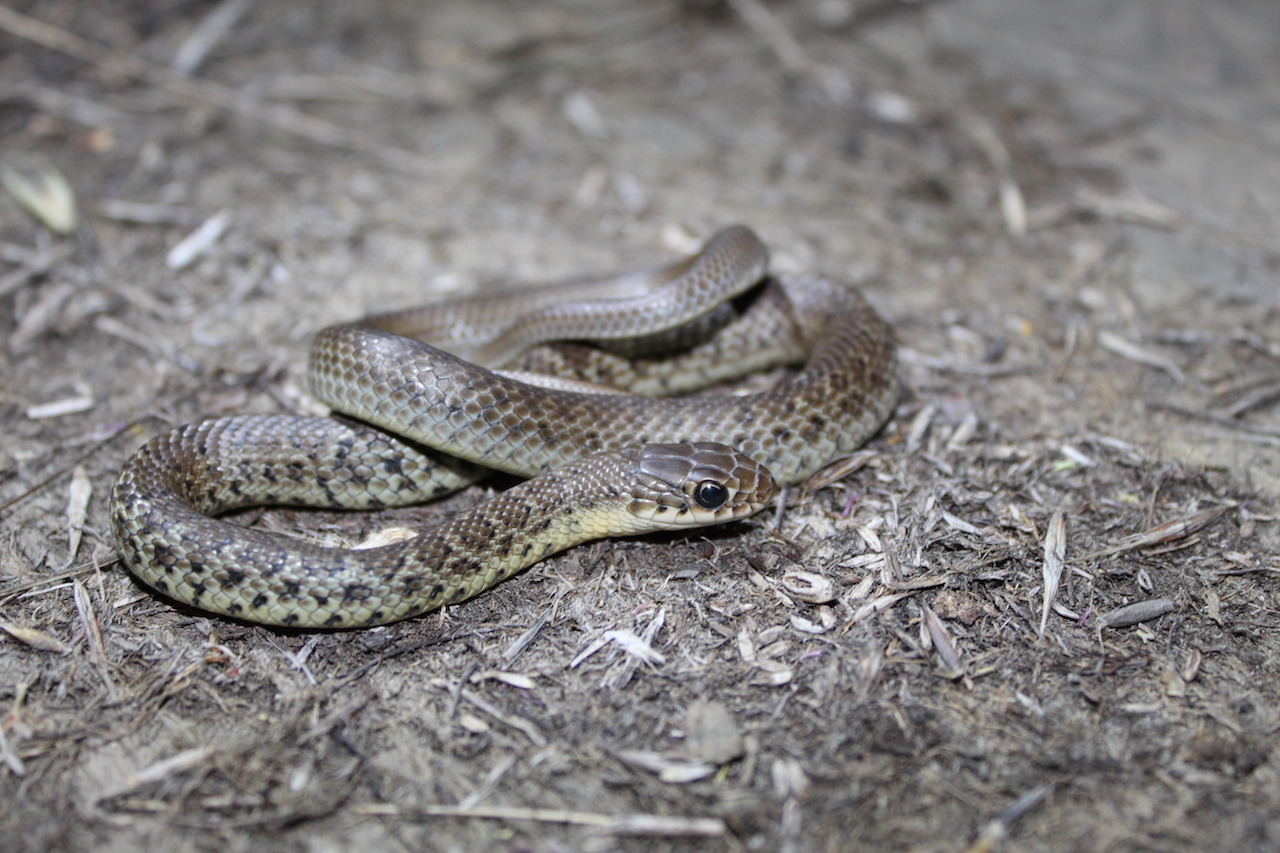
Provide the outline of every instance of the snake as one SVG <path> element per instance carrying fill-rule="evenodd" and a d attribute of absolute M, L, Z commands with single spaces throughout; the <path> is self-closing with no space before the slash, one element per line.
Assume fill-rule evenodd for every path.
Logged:
<path fill-rule="evenodd" d="M 109 513 L 120 562 L 144 585 L 182 604 L 247 622 L 304 629 L 349 629 L 399 621 L 471 598 L 550 555 L 588 540 L 718 524 L 747 517 L 774 501 L 781 488 L 797 483 L 866 442 L 891 415 L 899 394 L 892 330 L 855 288 L 822 276 L 770 276 L 767 248 L 751 229 L 735 225 L 717 234 L 692 256 L 658 267 L 498 297 L 471 297 L 323 328 L 312 342 L 307 369 L 312 393 L 335 411 L 331 416 L 243 415 L 213 418 L 177 427 L 145 444 L 125 463 L 112 492 Z M 458 489 L 493 469 L 527 478 L 407 540 L 363 549 L 331 548 L 237 524 L 221 515 L 253 504 L 361 511 L 416 504 Z M 764 390 L 689 392 L 766 369 L 785 375 Z"/>

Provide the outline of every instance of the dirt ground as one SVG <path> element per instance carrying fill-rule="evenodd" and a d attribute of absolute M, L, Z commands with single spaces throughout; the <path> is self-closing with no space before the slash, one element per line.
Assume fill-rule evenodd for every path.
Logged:
<path fill-rule="evenodd" d="M 51 163 L 74 190 L 81 216 L 69 237 L 45 229 L 7 193 L 0 198 L 0 848 L 6 851 L 679 850 L 1280 850 L 1280 640 L 1276 574 L 1280 571 L 1280 7 L 1268 0 L 962 0 L 934 3 L 883 0 L 343 3 L 9 1 L 0 14 L 0 152 L 16 168 Z M 472 602 L 386 629 L 322 634 L 275 632 L 179 608 L 143 590 L 114 563 L 105 506 L 113 478 L 131 451 L 166 427 L 212 414 L 314 410 L 302 374 L 309 334 L 331 322 L 507 282 L 539 282 L 666 261 L 733 221 L 756 228 L 781 272 L 817 270 L 858 283 L 898 330 L 906 392 L 896 415 L 843 480 L 794 496 L 777 532 L 764 517 L 704 533 L 589 544 L 542 563 Z M 425 509 L 353 516 L 273 509 L 246 519 L 272 529 L 349 542 L 394 523 L 426 523 L 485 494 L 479 487 Z M 187 238 L 212 219 L 213 236 L 186 259 Z M 213 13 L 234 19 L 211 39 Z"/>

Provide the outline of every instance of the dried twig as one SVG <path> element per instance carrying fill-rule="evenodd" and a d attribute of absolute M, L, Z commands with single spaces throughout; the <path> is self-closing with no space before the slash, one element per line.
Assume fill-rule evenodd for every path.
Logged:
<path fill-rule="evenodd" d="M 250 0 L 223 0 L 201 20 L 176 50 L 171 64 L 175 70 L 184 75 L 190 75 L 196 71 L 216 45 L 231 32 L 239 21 L 254 5 Z"/>
<path fill-rule="evenodd" d="M 1186 538 L 1203 528 L 1236 505 L 1232 503 L 1185 515 L 1136 534 L 1126 537 L 1113 546 L 1084 555 L 1078 559 L 1083 561 L 1111 555 L 1138 548 L 1167 543 Z"/>
<path fill-rule="evenodd" d="M 1280 380 L 1263 386 L 1240 399 L 1225 410 L 1225 416 L 1232 418 L 1237 418 L 1244 413 L 1254 408 L 1267 405 L 1280 400 Z"/>
<path fill-rule="evenodd" d="M 645 814 L 613 815 L 578 811 L 494 806 L 475 806 L 468 808 L 446 805 L 430 805 L 408 808 L 402 808 L 393 804 L 369 804 L 351 808 L 354 814 L 399 817 L 411 819 L 442 817 L 528 821 L 582 826 L 594 828 L 611 834 L 632 835 L 718 837 L 726 833 L 727 825 L 719 818 L 689 818 L 674 816 Z"/>
<path fill-rule="evenodd" d="M 319 144 L 376 156 L 388 165 L 415 174 L 432 174 L 433 168 L 428 160 L 408 151 L 381 143 L 366 134 L 302 113 L 290 106 L 265 104 L 249 95 L 214 82 L 186 78 L 174 71 L 149 63 L 135 55 L 121 55 L 72 33 L 0 5 L 0 28 L 15 36 L 98 66 L 111 73 L 145 82 L 185 99 L 216 107 L 265 124 Z"/>
<path fill-rule="evenodd" d="M 111 433 L 95 443 L 84 453 L 56 472 L 37 483 L 18 495 L 6 501 L 0 503 L 0 513 L 19 503 L 63 476 L 72 472 L 74 468 L 102 449 L 120 435 L 137 427 L 145 420 L 149 420 L 151 416 L 146 416 L 114 429 Z"/>
<path fill-rule="evenodd" d="M 1098 332 L 1097 342 L 1104 349 L 1116 355 L 1163 371 L 1179 384 L 1185 384 L 1185 376 L 1179 367 L 1168 358 L 1132 343 L 1117 333 L 1106 330 Z"/>
<path fill-rule="evenodd" d="M 1189 418 L 1203 421 L 1232 430 L 1264 438 L 1280 438 L 1280 430 L 1261 426 L 1238 420 L 1233 417 L 1226 417 L 1189 409 L 1170 404 L 1156 402 L 1146 403 L 1146 408 L 1159 411 L 1163 411 Z"/>
<path fill-rule="evenodd" d="M 847 74 L 840 69 L 816 62 L 809 57 L 800 44 L 782 22 L 759 0 L 728 0 L 729 4 L 774 53 L 788 72 L 807 77 L 818 83 L 833 101 L 846 102 L 852 97 L 853 87 Z"/>
<path fill-rule="evenodd" d="M 1035 788 L 1020 797 L 1005 811 L 982 827 L 977 839 L 966 849 L 964 853 L 989 853 L 997 848 L 1007 837 L 1010 826 L 1021 817 L 1037 805 L 1046 797 L 1050 790 L 1049 786 L 1042 785 Z"/>
<path fill-rule="evenodd" d="M 537 746 L 545 746 L 548 742 L 546 737 L 533 722 L 520 716 L 506 713 L 475 692 L 464 687 L 457 690 L 457 694 L 459 698 L 468 702 L 497 721 L 521 732 L 533 743 Z M 433 684 L 447 690 L 453 687 L 442 680 L 434 680 Z"/>

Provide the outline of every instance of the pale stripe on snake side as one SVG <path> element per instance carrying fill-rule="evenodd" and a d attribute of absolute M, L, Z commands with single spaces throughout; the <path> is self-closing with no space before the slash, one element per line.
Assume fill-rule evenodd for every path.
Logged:
<path fill-rule="evenodd" d="M 216 419 L 180 428 L 153 440 L 128 462 L 113 491 L 111 515 L 121 560 L 143 583 L 195 607 L 256 622 L 299 627 L 351 627 L 395 621 L 466 599 L 550 554 L 588 539 L 716 523 L 749 515 L 773 499 L 774 482 L 795 483 L 864 442 L 889 417 L 898 395 L 892 335 L 886 325 L 854 290 L 821 278 L 765 279 L 766 250 L 751 231 L 737 226 L 718 235 L 698 255 L 653 273 L 627 275 L 517 299 L 519 316 L 503 314 L 502 303 L 475 300 L 388 315 L 322 330 L 313 344 L 309 373 L 314 393 L 332 407 L 360 419 L 253 416 Z M 417 503 L 461 486 L 477 475 L 470 463 L 535 478 L 494 497 L 407 542 L 361 551 L 318 548 L 234 525 L 209 516 L 248 503 L 363 509 Z M 471 352 L 500 361 L 550 335 L 581 340 L 618 338 L 626 315 L 639 317 L 647 346 L 693 333 L 691 354 L 628 359 L 579 345 L 543 354 L 537 365 L 568 362 L 578 379 L 598 382 L 601 362 L 629 388 L 684 389 L 691 371 L 702 381 L 715 381 L 784 360 L 803 364 L 770 390 L 756 394 L 657 398 L 548 388 L 497 373 L 401 334 L 431 335 L 454 347 L 459 328 L 480 340 Z M 709 325 L 697 319 L 710 309 L 722 315 Z M 554 300 L 568 293 L 571 310 Z M 733 310 L 714 309 L 733 298 Z M 598 325 L 577 325 L 583 315 Z"/>

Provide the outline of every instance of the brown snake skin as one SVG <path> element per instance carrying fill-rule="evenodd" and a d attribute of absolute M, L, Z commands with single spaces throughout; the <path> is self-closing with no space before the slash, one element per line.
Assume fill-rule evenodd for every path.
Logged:
<path fill-rule="evenodd" d="M 124 467 L 113 493 L 110 514 L 121 560 L 140 580 L 158 591 L 198 608 L 264 624 L 317 628 L 364 626 L 399 620 L 471 597 L 550 554 L 588 539 L 723 522 L 753 514 L 774 498 L 776 482 L 794 484 L 863 443 L 888 417 L 899 395 L 892 334 L 856 291 L 821 278 L 763 279 L 768 252 L 750 230 L 737 226 L 720 233 L 697 256 L 660 270 L 519 297 L 513 309 L 478 300 L 393 314 L 322 330 L 312 346 L 310 377 L 315 396 L 361 421 L 279 415 L 221 418 L 179 428 L 146 444 Z M 362 551 L 318 548 L 209 517 L 234 507 L 260 503 L 362 509 L 417 503 L 460 487 L 478 476 L 470 462 L 533 478 L 408 541 Z M 569 369 L 577 379 L 599 382 L 602 370 L 626 387 L 668 391 L 714 381 L 784 361 L 804 364 L 771 389 L 756 394 L 657 398 L 547 388 L 489 370 L 404 335 L 428 336 L 461 349 L 470 338 L 473 356 L 500 362 L 550 336 L 579 340 L 622 337 L 625 317 L 638 316 L 645 349 L 666 348 L 671 339 L 693 335 L 688 353 L 624 358 L 581 344 L 532 355 L 535 369 Z M 736 306 L 711 324 L 697 318 L 730 298 Z M 572 309 L 553 301 L 568 294 Z"/>

